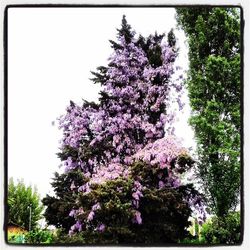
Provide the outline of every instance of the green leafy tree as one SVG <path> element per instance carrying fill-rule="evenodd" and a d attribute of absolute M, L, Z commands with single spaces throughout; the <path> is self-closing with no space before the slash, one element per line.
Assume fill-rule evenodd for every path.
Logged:
<path fill-rule="evenodd" d="M 240 149 L 241 116 L 240 112 L 241 102 L 241 95 L 240 72 L 241 68 L 240 45 L 240 8 L 200 7 L 194 8 L 177 8 L 177 21 L 179 25 L 186 33 L 188 40 L 190 65 L 188 75 L 187 84 L 192 112 L 192 116 L 190 122 L 194 129 L 197 142 L 199 162 L 198 165 L 198 171 L 201 178 L 209 206 L 213 212 L 218 216 L 223 216 L 235 209 L 239 201 L 240 183 Z"/>
<path fill-rule="evenodd" d="M 16 185 L 14 182 L 12 177 L 11 179 L 10 177 L 8 185 L 8 199 L 7 203 L 8 209 L 8 223 L 14 223 L 28 230 L 29 230 L 29 225 L 31 225 L 31 229 L 35 229 L 37 225 L 37 221 L 42 218 L 41 214 L 44 207 L 40 204 L 40 198 L 36 188 L 32 189 L 32 186 L 26 186 L 23 181 L 18 181 Z"/>

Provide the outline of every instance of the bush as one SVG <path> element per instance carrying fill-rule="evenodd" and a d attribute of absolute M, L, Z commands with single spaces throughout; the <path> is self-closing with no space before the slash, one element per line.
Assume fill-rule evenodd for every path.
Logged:
<path fill-rule="evenodd" d="M 53 243 L 58 244 L 65 244 L 69 245 L 72 244 L 81 245 L 85 243 L 85 241 L 81 234 L 77 234 L 70 236 L 69 235 L 67 232 L 66 234 L 64 229 L 57 229 L 55 234 L 54 237 Z"/>
<path fill-rule="evenodd" d="M 48 244 L 53 243 L 54 239 L 53 233 L 51 231 L 44 229 L 45 230 L 36 229 L 29 232 L 25 235 L 25 242 L 29 244 Z"/>
<path fill-rule="evenodd" d="M 210 222 L 203 224 L 201 231 L 201 237 L 204 238 L 206 244 L 240 244 L 241 240 L 241 229 L 240 212 L 233 212 L 226 215 L 228 216 L 222 217 L 213 217 Z"/>
<path fill-rule="evenodd" d="M 81 224 L 77 222 L 74 226 L 74 230 L 79 230 L 78 234 L 82 235 L 82 243 L 91 244 L 151 244 L 176 243 L 181 239 L 187 237 L 188 233 L 187 229 L 190 224 L 188 220 L 191 214 L 190 204 L 186 200 L 187 196 L 192 195 L 196 196 L 196 192 L 191 185 L 180 186 L 175 188 L 167 186 L 159 188 L 158 183 L 158 177 L 160 174 L 168 176 L 166 169 L 161 169 L 160 167 L 152 166 L 143 162 L 136 162 L 131 168 L 131 174 L 127 179 L 119 178 L 107 181 L 101 184 L 93 184 L 91 187 L 91 192 L 84 193 L 79 196 L 79 201 L 82 207 L 82 212 L 78 211 L 77 219 L 80 221 L 88 221 Z M 143 189 L 143 193 L 137 191 L 137 195 L 141 197 L 137 201 L 139 205 L 131 202 L 131 197 L 135 196 L 135 179 L 140 180 L 140 184 Z"/>
<path fill-rule="evenodd" d="M 182 244 L 191 244 L 196 245 L 194 244 L 200 245 L 198 244 L 203 244 L 205 243 L 203 238 L 200 238 L 196 236 L 189 235 L 189 236 L 179 242 Z"/>
<path fill-rule="evenodd" d="M 130 197 L 128 186 L 132 184 L 124 181 L 117 180 L 115 181 L 111 181 L 99 187 L 95 190 L 103 204 L 103 209 L 99 210 L 96 214 L 91 227 L 83 232 L 83 236 L 88 244 L 118 244 L 141 243 L 149 244 L 162 243 L 172 243 L 177 242 L 178 239 L 183 237 L 186 233 L 185 229 L 188 225 L 188 218 L 191 213 L 187 203 L 183 199 L 181 194 L 174 190 L 166 188 L 160 190 L 154 189 L 148 189 L 144 190 L 144 196 L 141 200 L 140 218 L 142 218 L 143 222 L 144 223 L 138 224 L 132 222 L 136 212 L 131 206 Z M 105 225 L 105 231 L 101 232 L 97 231 L 99 220 Z M 122 189 L 127 191 L 115 195 L 117 188 Z"/>

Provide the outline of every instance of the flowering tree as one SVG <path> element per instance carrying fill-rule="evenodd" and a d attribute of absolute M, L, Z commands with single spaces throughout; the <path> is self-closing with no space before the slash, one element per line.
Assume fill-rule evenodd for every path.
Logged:
<path fill-rule="evenodd" d="M 83 185 L 77 186 L 73 181 L 71 187 L 72 193 L 77 194 L 77 200 L 70 213 L 76 222 L 69 231 L 70 235 L 78 233 L 83 235 L 84 243 L 149 243 L 176 242 L 185 236 L 189 218 L 193 208 L 202 214 L 202 201 L 197 191 L 191 185 L 184 185 L 181 181 L 181 175 L 191 167 L 193 163 L 187 152 L 176 138 L 172 126 L 175 116 L 174 111 L 171 107 L 173 102 L 178 103 L 181 109 L 182 104 L 180 100 L 182 89 L 181 81 L 170 81 L 174 71 L 174 62 L 177 54 L 173 32 L 168 35 L 169 39 L 168 43 L 163 41 L 164 35 L 151 35 L 147 38 L 140 36 L 136 38 L 134 33 L 123 16 L 122 27 L 118 31 L 118 42 L 111 41 L 114 51 L 109 60 L 108 67 L 97 67 L 98 72 L 92 72 L 94 76 L 93 81 L 101 84 L 102 89 L 98 103 L 84 102 L 81 107 L 71 101 L 65 115 L 60 118 L 60 127 L 64 133 L 59 155 L 65 166 L 66 173 L 70 171 L 81 170 L 83 174 Z"/>

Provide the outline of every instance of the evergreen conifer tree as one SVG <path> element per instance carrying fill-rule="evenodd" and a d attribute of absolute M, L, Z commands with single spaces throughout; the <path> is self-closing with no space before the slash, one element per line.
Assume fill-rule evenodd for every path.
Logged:
<path fill-rule="evenodd" d="M 68 233 L 72 225 L 75 224 L 75 220 L 69 214 L 75 204 L 75 201 L 77 197 L 76 189 L 74 193 L 72 191 L 75 186 L 79 186 L 84 183 L 84 179 L 81 171 L 74 170 L 66 173 L 60 174 L 56 172 L 54 175 L 51 185 L 53 188 L 55 195 L 46 195 L 42 200 L 43 205 L 46 207 L 44 214 L 43 214 L 46 219 L 47 225 L 53 225 L 57 228 L 60 228 L 64 233 Z"/>
<path fill-rule="evenodd" d="M 177 55 L 173 31 L 169 35 L 169 43 L 164 41 L 164 35 L 153 34 L 146 38 L 140 36 L 136 38 L 134 32 L 123 16 L 122 27 L 118 31 L 117 42 L 111 40 L 111 45 L 114 50 L 107 67 L 102 66 L 97 68 L 97 72 L 93 72 L 93 83 L 100 83 L 102 88 L 98 104 L 85 101 L 81 107 L 71 101 L 65 115 L 60 118 L 60 125 L 64 134 L 59 155 L 65 166 L 66 173 L 75 170 L 80 170 L 83 174 L 84 183 L 80 186 L 74 185 L 72 192 L 78 193 L 77 199 L 69 215 L 75 218 L 75 223 L 69 231 L 70 235 L 79 234 L 83 235 L 83 243 L 112 244 L 123 243 L 146 243 L 151 244 L 176 242 L 187 234 L 188 220 L 193 208 L 200 214 L 199 220 L 204 219 L 203 206 L 201 197 L 191 184 L 185 185 L 181 180 L 181 175 L 193 166 L 193 161 L 174 135 L 172 129 L 172 124 L 175 117 L 170 104 L 174 101 L 179 103 L 183 83 L 171 81 L 171 77 L 174 73 L 174 62 Z M 171 91 L 177 93 L 174 98 L 170 96 Z"/>

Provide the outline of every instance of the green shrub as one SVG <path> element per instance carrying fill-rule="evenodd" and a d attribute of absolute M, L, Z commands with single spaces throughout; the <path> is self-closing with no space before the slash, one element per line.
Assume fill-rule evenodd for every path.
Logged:
<path fill-rule="evenodd" d="M 44 229 L 45 230 L 36 229 L 29 232 L 25 235 L 25 242 L 29 244 L 49 244 L 54 242 L 54 237 L 52 232 L 48 230 Z"/>
<path fill-rule="evenodd" d="M 82 235 L 78 234 L 77 234 L 70 236 L 69 235 L 67 232 L 66 234 L 64 229 L 57 229 L 55 234 L 53 243 L 68 244 L 75 244 L 79 245 L 84 244 L 86 243 Z"/>
<path fill-rule="evenodd" d="M 231 213 L 230 213 L 226 216 L 221 218 L 217 217 L 213 217 L 210 222 L 203 224 L 201 231 L 201 237 L 204 238 L 206 244 L 239 244 L 241 241 L 241 227 L 240 216 L 240 212 L 233 212 Z"/>
<path fill-rule="evenodd" d="M 80 194 L 78 200 L 83 211 L 76 216 L 79 221 L 89 221 L 88 224 L 83 223 L 81 227 L 78 225 L 79 230 L 78 234 L 82 235 L 82 243 L 91 244 L 153 244 L 176 243 L 181 239 L 187 237 L 188 233 L 187 229 L 190 224 L 188 220 L 192 212 L 190 206 L 186 200 L 187 195 L 197 195 L 192 186 L 188 185 L 177 187 L 158 187 L 158 177 L 160 173 L 167 176 L 168 172 L 164 169 L 157 166 L 152 166 L 143 162 L 136 162 L 131 167 L 131 173 L 127 179 L 119 178 L 107 181 L 104 183 L 91 185 L 91 192 Z M 143 188 L 143 195 L 141 195 L 139 202 L 139 212 L 131 201 L 133 194 L 135 179 L 140 181 Z M 88 219 L 91 210 L 95 204 L 99 204 L 100 208 L 95 210 L 93 218 Z"/>
<path fill-rule="evenodd" d="M 200 245 L 198 244 L 203 244 L 205 243 L 204 239 L 197 236 L 194 236 L 190 235 L 184 239 L 179 242 L 182 244 L 195 244 Z"/>

